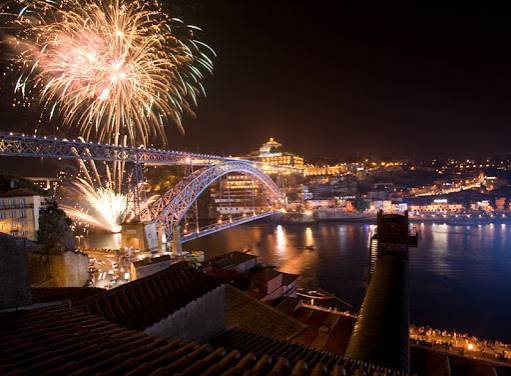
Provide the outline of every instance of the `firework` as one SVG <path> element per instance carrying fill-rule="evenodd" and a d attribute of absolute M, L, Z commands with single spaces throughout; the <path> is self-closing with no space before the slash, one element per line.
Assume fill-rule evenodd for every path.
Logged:
<path fill-rule="evenodd" d="M 61 204 L 64 211 L 76 222 L 115 233 L 120 232 L 122 222 L 136 220 L 135 200 L 137 195 L 139 210 L 144 210 L 154 202 L 158 196 L 145 197 L 145 183 L 141 182 L 137 184 L 132 181 L 133 174 L 125 174 L 125 166 L 123 161 L 105 162 L 98 166 L 94 160 L 86 160 L 80 159 L 77 150 L 72 147 L 72 150 L 77 157 L 79 170 L 70 187 L 65 189 L 66 197 Z M 85 155 L 90 155 L 90 151 L 85 148 Z M 79 141 L 84 141 L 81 137 Z"/>
<path fill-rule="evenodd" d="M 63 204 L 62 207 L 71 218 L 75 221 L 103 229 L 115 233 L 121 231 L 121 224 L 126 217 L 128 209 L 128 199 L 127 195 L 122 193 L 122 184 L 124 172 L 124 167 L 120 162 L 104 163 L 102 170 L 103 174 L 100 174 L 98 167 L 93 160 L 86 161 L 78 159 L 80 169 L 77 177 L 76 177 L 69 190 L 70 201 L 75 201 L 74 205 Z M 79 155 L 74 149 L 75 154 Z"/>
<path fill-rule="evenodd" d="M 73 189 L 81 195 L 80 199 L 85 201 L 88 206 L 92 209 L 92 213 L 83 209 L 64 205 L 61 206 L 69 216 L 76 221 L 85 223 L 92 226 L 101 228 L 114 233 L 121 232 L 121 224 L 124 220 L 127 208 L 127 199 L 126 195 L 116 192 L 112 189 L 108 188 L 97 188 L 92 186 L 86 181 L 82 179 L 78 179 L 74 184 Z"/>
<path fill-rule="evenodd" d="M 165 125 L 174 122 L 182 131 L 182 117 L 184 113 L 193 114 L 199 95 L 206 95 L 202 82 L 205 72 L 211 73 L 213 50 L 195 38 L 194 33 L 200 29 L 164 14 L 156 2 L 119 0 L 35 0 L 31 1 L 15 0 L 2 8 L 2 14 L 12 35 L 6 39 L 14 52 L 13 67 L 20 74 L 15 88 L 26 101 L 37 100 L 42 104 L 43 112 L 51 119 L 58 116 L 67 127 L 78 127 L 83 138 L 117 144 L 126 135 L 131 145 L 147 144 L 156 139 L 165 143 Z"/>

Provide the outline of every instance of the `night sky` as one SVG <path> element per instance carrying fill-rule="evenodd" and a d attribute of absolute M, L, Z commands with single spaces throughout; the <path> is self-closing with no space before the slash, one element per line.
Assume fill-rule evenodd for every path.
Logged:
<path fill-rule="evenodd" d="M 170 147 L 228 154 L 245 153 L 256 148 L 270 136 L 282 142 L 288 150 L 298 152 L 307 158 L 360 156 L 431 157 L 489 155 L 511 151 L 508 134 L 511 123 L 511 26 L 508 12 L 503 9 L 466 9 L 462 15 L 458 9 L 431 8 L 396 5 L 383 8 L 355 8 L 339 5 L 340 1 L 218 1 L 206 0 L 193 2 L 181 0 L 181 16 L 188 22 L 201 26 L 205 31 L 201 37 L 217 51 L 215 74 L 205 81 L 209 97 L 200 101 L 197 119 L 187 118 L 184 123 L 187 133 L 183 136 L 174 130 L 169 131 Z M 15 130 L 14 122 L 8 121 L 2 128 Z"/>

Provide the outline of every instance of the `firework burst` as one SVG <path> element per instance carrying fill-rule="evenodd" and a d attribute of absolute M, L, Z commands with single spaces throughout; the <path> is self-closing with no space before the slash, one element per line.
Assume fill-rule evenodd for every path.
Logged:
<path fill-rule="evenodd" d="M 82 222 L 114 233 L 121 232 L 121 224 L 126 216 L 127 204 L 127 196 L 116 192 L 112 189 L 108 188 L 97 188 L 91 185 L 85 180 L 78 178 L 74 184 L 73 188 L 80 196 L 81 200 L 85 201 L 93 211 L 87 211 L 80 207 L 62 205 L 63 209 L 69 217 L 80 223 Z"/>
<path fill-rule="evenodd" d="M 184 113 L 193 114 L 199 95 L 206 95 L 202 82 L 205 72 L 211 73 L 213 68 L 211 57 L 215 54 L 207 45 L 195 39 L 194 32 L 200 30 L 162 12 L 157 2 L 118 0 L 16 0 L 3 7 L 2 14 L 12 34 L 6 40 L 14 52 L 13 67 L 20 74 L 15 88 L 27 102 L 34 98 L 42 104 L 44 114 L 51 119 L 59 117 L 67 127 L 78 127 L 81 135 L 87 139 L 118 144 L 126 135 L 131 145 L 147 144 L 152 140 L 165 141 L 165 125 L 172 122 L 182 130 L 182 117 Z"/>
<path fill-rule="evenodd" d="M 72 148 L 72 152 L 76 155 L 79 166 L 79 170 L 69 187 L 63 187 L 61 205 L 64 211 L 77 223 L 116 233 L 121 231 L 121 224 L 125 221 L 131 221 L 136 219 L 135 200 L 137 195 L 140 210 L 144 210 L 154 202 L 158 196 L 145 197 L 145 183 L 141 182 L 137 184 L 132 181 L 133 173 L 126 174 L 124 162 L 115 161 L 111 162 L 104 162 L 98 165 L 94 160 L 80 159 L 77 149 Z M 84 154 L 90 156 L 90 152 L 87 148 Z M 83 142 L 81 137 L 79 140 Z"/>
<path fill-rule="evenodd" d="M 124 167 L 121 162 L 104 163 L 101 169 L 102 174 L 93 160 L 84 161 L 78 158 L 79 168 L 78 176 L 74 180 L 67 192 L 68 199 L 61 205 L 65 212 L 76 222 L 81 223 L 112 232 L 120 232 L 122 223 L 126 217 L 128 210 L 128 199 L 127 195 L 122 193 L 122 185 L 124 173 Z M 78 156 L 76 149 L 72 149 L 74 153 Z M 75 204 L 68 204 L 73 201 Z M 85 153 L 89 154 L 88 149 Z"/>

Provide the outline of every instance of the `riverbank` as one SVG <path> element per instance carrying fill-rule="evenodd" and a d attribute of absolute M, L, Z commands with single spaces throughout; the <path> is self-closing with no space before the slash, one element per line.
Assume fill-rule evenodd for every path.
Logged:
<path fill-rule="evenodd" d="M 479 338 L 492 338 L 511 344 L 511 332 L 505 330 L 505 325 L 511 315 L 511 302 L 504 298 L 511 293 L 511 282 L 509 275 L 511 268 L 511 254 L 508 249 L 511 242 L 511 226 L 489 225 L 476 226 L 450 225 L 440 222 L 441 226 L 423 221 L 424 225 L 420 227 L 420 240 L 418 248 L 410 250 L 411 321 L 420 326 L 429 326 L 459 332 L 470 333 Z M 311 225 L 289 225 L 259 221 L 227 230 L 185 244 L 185 250 L 206 250 L 206 259 L 234 250 L 250 249 L 263 263 L 277 265 L 283 272 L 301 275 L 300 284 L 310 290 L 320 287 L 353 304 L 356 310 L 360 306 L 366 288 L 368 239 L 373 229 L 365 223 L 328 222 Z M 313 245 L 314 251 L 305 248 Z"/>
<path fill-rule="evenodd" d="M 284 215 L 278 215 L 268 220 L 269 222 L 278 224 L 305 225 L 309 225 L 321 223 L 349 223 L 376 224 L 376 215 L 367 215 L 362 214 L 358 215 L 352 215 L 334 216 L 319 218 L 315 216 L 311 216 L 301 219 L 297 216 L 291 217 L 287 217 Z M 496 216 L 492 217 L 480 217 L 473 215 L 469 217 L 465 215 L 453 216 L 445 216 L 441 215 L 424 217 L 414 216 L 409 217 L 411 223 L 417 224 L 424 223 L 447 224 L 452 225 L 468 225 L 511 224 L 511 216 L 501 217 Z"/>

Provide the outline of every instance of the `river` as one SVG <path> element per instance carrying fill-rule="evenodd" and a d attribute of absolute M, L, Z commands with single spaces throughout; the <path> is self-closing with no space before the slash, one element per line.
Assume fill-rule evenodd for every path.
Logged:
<path fill-rule="evenodd" d="M 417 325 L 429 325 L 435 328 L 468 332 L 484 339 L 498 339 L 511 344 L 511 326 L 508 322 L 511 316 L 511 224 L 492 224 L 465 226 L 441 224 L 423 224 L 418 226 L 420 237 L 418 248 L 412 248 L 410 252 L 411 304 L 411 322 Z M 256 223 L 235 227 L 185 244 L 185 249 L 206 251 L 206 257 L 212 257 L 233 250 L 249 250 L 260 257 L 260 262 L 277 265 L 280 270 L 301 275 L 301 284 L 305 287 L 320 287 L 359 307 L 364 295 L 368 263 L 367 253 L 369 236 L 374 229 L 373 225 L 357 223 L 326 223 L 314 225 L 278 225 L 267 223 Z M 315 250 L 303 249 L 307 246 L 314 246 Z M 100 244 L 97 238 L 91 245 Z M 104 244 L 109 242 L 101 238 Z"/>

